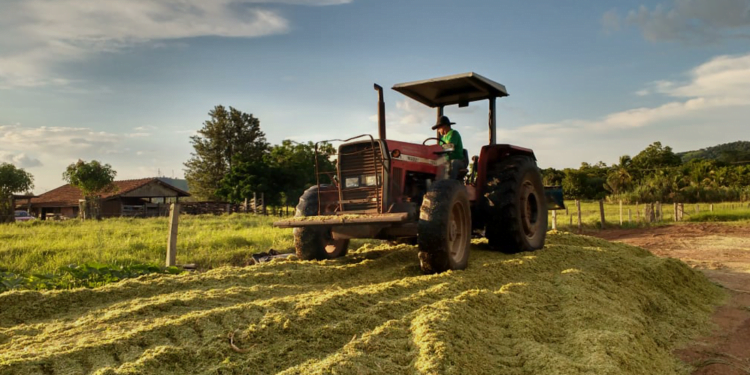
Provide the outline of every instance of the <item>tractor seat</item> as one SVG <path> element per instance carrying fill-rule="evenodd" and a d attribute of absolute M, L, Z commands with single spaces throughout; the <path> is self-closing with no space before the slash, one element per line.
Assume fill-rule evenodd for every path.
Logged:
<path fill-rule="evenodd" d="M 463 152 L 463 157 L 464 167 L 458 170 L 457 179 L 462 180 L 465 178 L 468 173 L 469 159 L 469 155 L 468 151 L 464 147 Z"/>

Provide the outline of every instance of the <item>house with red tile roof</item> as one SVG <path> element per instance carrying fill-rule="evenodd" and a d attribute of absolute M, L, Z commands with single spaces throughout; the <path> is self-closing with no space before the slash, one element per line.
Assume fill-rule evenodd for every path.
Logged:
<path fill-rule="evenodd" d="M 142 179 L 113 181 L 114 189 L 101 194 L 101 207 L 100 211 L 102 217 L 132 216 L 156 216 L 164 214 L 168 209 L 167 204 L 174 202 L 179 202 L 179 198 L 190 197 L 189 193 L 173 186 L 157 178 L 146 178 Z M 83 198 L 82 192 L 76 187 L 67 184 L 32 198 L 30 205 L 32 214 L 43 219 L 50 215 L 60 216 L 69 218 L 78 216 L 80 202 Z"/>

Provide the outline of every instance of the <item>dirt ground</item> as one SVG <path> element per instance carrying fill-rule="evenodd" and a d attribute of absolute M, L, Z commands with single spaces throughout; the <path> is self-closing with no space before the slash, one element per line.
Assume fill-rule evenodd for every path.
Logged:
<path fill-rule="evenodd" d="M 711 319 L 717 327 L 711 335 L 700 338 L 688 346 L 675 352 L 680 358 L 696 367 L 694 374 L 707 375 L 719 375 L 750 374 L 750 224 L 697 223 L 633 229 L 612 229 L 588 234 L 609 240 L 630 244 L 644 248 L 659 256 L 678 258 L 697 269 L 701 270 L 709 279 L 729 289 L 730 297 L 726 304 L 718 308 Z"/>

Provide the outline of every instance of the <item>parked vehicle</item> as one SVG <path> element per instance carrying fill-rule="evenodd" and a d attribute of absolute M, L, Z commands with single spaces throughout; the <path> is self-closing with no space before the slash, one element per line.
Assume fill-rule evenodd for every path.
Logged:
<path fill-rule="evenodd" d="M 22 210 L 16 210 L 15 213 L 15 222 L 30 221 L 37 219 L 26 211 Z"/>

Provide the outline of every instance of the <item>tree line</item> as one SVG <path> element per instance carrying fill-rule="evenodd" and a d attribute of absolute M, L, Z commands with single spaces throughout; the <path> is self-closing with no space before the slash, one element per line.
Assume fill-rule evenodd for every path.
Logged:
<path fill-rule="evenodd" d="M 750 200 L 750 165 L 746 161 L 750 159 L 746 153 L 736 151 L 723 153 L 716 159 L 692 158 L 686 161 L 672 151 L 671 147 L 665 146 L 660 142 L 654 142 L 632 158 L 628 155 L 621 156 L 618 163 L 608 166 L 602 162 L 591 164 L 584 162 L 579 169 L 569 168 L 559 170 L 552 168 L 542 169 L 545 185 L 561 185 L 567 198 L 597 200 L 601 199 L 622 200 L 627 203 L 646 202 L 680 202 L 687 203 Z"/>
<path fill-rule="evenodd" d="M 271 145 L 266 141 L 265 134 L 260 127 L 260 120 L 252 115 L 240 111 L 232 107 L 226 108 L 218 104 L 208 113 L 209 119 L 203 123 L 203 127 L 190 140 L 194 149 L 189 160 L 185 164 L 185 177 L 190 188 L 190 193 L 199 200 L 222 201 L 238 203 L 253 197 L 253 193 L 264 196 L 266 204 L 279 205 L 294 204 L 306 189 L 316 183 L 315 168 L 315 146 L 312 142 L 302 143 L 286 140 L 277 145 Z M 335 163 L 331 160 L 335 153 L 334 147 L 326 142 L 318 145 L 317 162 L 321 171 L 335 171 Z M 330 183 L 329 179 L 323 178 L 322 183 Z"/>
<path fill-rule="evenodd" d="M 750 160 L 750 154 L 744 142 L 718 146 L 702 153 L 691 152 L 684 160 L 669 147 L 655 141 L 635 156 L 623 155 L 616 164 L 608 166 L 602 162 L 594 164 L 582 163 L 581 168 L 543 169 L 544 184 L 562 186 L 565 196 L 574 199 L 609 199 L 630 202 L 711 202 L 750 199 L 750 165 L 738 162 Z M 278 145 L 269 145 L 260 127 L 260 121 L 251 114 L 244 113 L 232 107 L 226 108 L 220 105 L 209 112 L 209 119 L 191 140 L 194 150 L 191 159 L 185 163 L 187 180 L 192 194 L 202 200 L 217 200 L 239 203 L 253 195 L 263 193 L 268 204 L 294 204 L 305 189 L 316 183 L 314 146 L 312 142 L 298 143 L 287 140 Z M 317 162 L 322 171 L 336 170 L 332 159 L 336 150 L 329 144 L 321 144 Z M 716 159 L 704 159 L 696 155 L 714 155 Z"/>

